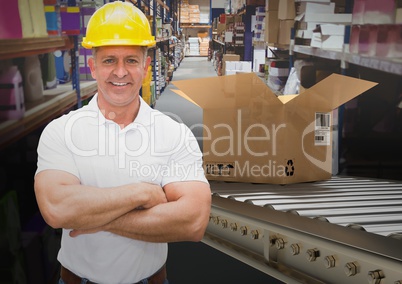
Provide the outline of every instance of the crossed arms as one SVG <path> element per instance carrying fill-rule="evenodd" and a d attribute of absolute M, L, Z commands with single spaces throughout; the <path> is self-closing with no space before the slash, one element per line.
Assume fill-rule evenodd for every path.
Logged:
<path fill-rule="evenodd" d="M 208 183 L 197 181 L 173 182 L 162 187 L 149 183 L 136 183 L 110 188 L 101 188 L 81 185 L 77 177 L 69 173 L 58 170 L 44 170 L 35 176 L 35 193 L 39 208 L 46 222 L 53 228 L 71 229 L 70 236 L 74 237 L 83 234 L 88 234 L 100 231 L 108 231 L 126 237 L 143 241 L 154 242 L 201 241 L 208 223 L 211 203 L 211 193 Z"/>

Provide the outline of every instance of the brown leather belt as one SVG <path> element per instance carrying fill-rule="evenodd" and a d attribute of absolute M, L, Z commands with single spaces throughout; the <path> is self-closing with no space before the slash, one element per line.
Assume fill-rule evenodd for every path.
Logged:
<path fill-rule="evenodd" d="M 61 267 L 61 279 L 67 284 L 81 284 L 82 278 L 78 276 L 66 268 L 62 266 Z M 165 264 L 163 267 L 154 274 L 148 278 L 147 277 L 148 283 L 149 284 L 163 284 L 167 277 L 166 266 Z M 88 284 L 95 284 L 97 283 L 90 281 L 85 282 Z M 133 284 L 138 284 L 142 283 L 141 280 L 140 282 L 135 283 Z"/>

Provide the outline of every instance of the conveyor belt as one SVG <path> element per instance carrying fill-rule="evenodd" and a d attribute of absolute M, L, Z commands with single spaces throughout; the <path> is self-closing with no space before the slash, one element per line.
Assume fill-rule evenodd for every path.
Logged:
<path fill-rule="evenodd" d="M 389 283 L 402 284 L 402 182 L 365 178 L 343 177 L 334 177 L 330 180 L 310 183 L 279 185 L 219 182 L 212 181 L 213 200 L 210 223 L 208 227 L 204 242 L 269 274 L 287 283 Z"/>

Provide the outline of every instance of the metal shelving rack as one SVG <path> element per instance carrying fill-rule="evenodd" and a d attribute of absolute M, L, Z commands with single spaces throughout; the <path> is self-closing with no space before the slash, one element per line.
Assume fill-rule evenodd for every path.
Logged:
<path fill-rule="evenodd" d="M 18 58 L 33 55 L 53 52 L 57 50 L 69 50 L 70 52 L 72 71 L 72 77 L 71 84 L 67 84 L 59 85 L 56 90 L 44 90 L 45 94 L 51 94 L 44 99 L 37 102 L 30 102 L 26 104 L 26 112 L 23 118 L 16 120 L 11 120 L 0 122 L 0 149 L 2 149 L 59 115 L 72 108 L 80 108 L 82 105 L 82 101 L 92 96 L 97 90 L 97 85 L 95 81 L 85 82 L 82 87 L 79 79 L 78 50 L 79 44 L 78 39 L 78 35 L 68 34 L 60 36 L 54 36 L 34 38 L 10 39 L 0 39 L 0 60 Z M 67 6 L 77 6 L 76 0 L 68 0 Z"/>
<path fill-rule="evenodd" d="M 94 82 L 88 82 L 84 84 L 82 90 L 78 78 L 78 68 L 74 68 L 72 76 L 74 79 L 71 84 L 60 85 L 57 89 L 57 95 L 51 95 L 37 102 L 30 102 L 26 104 L 26 112 L 23 118 L 16 120 L 8 120 L 0 123 L 0 149 L 4 148 L 20 138 L 26 135 L 44 123 L 61 114 L 68 109 L 81 106 L 81 101 L 89 97 L 95 93 L 98 85 Z M 48 53 L 58 50 L 70 50 L 71 54 L 77 55 L 77 39 L 71 36 L 65 36 L 32 38 L 14 39 L 11 40 L 5 39 L 0 40 L 0 60 L 18 58 L 38 54 Z M 77 67 L 75 56 L 71 56 L 72 65 Z M 45 90 L 44 92 L 54 93 L 54 90 Z"/>
<path fill-rule="evenodd" d="M 170 46 L 168 37 L 158 38 L 156 37 L 157 33 L 156 27 L 157 17 L 161 18 L 163 23 L 174 23 L 178 21 L 177 8 L 178 6 L 177 1 L 169 0 L 138 0 L 134 1 L 129 1 L 134 4 L 145 13 L 148 17 L 152 17 L 152 23 L 153 21 L 152 29 L 152 33 L 155 37 L 156 41 L 156 45 L 152 47 L 153 55 L 156 61 L 156 46 L 168 46 L 168 53 L 174 52 L 174 46 Z M 156 66 L 152 69 L 153 77 L 156 81 Z M 176 25 L 173 25 L 173 30 L 175 31 Z"/>

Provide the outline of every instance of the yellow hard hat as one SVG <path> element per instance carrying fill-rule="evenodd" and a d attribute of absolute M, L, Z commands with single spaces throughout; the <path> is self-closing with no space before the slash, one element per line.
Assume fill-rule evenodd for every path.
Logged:
<path fill-rule="evenodd" d="M 150 26 L 148 20 L 141 10 L 140 10 L 132 4 L 127 2 L 115 1 L 106 4 L 99 8 L 91 17 L 87 25 L 86 37 L 83 37 L 82 46 L 88 49 L 95 47 L 106 46 L 119 45 L 132 46 L 130 45 L 141 46 L 147 46 L 149 47 L 155 45 L 155 38 L 152 36 Z"/>

